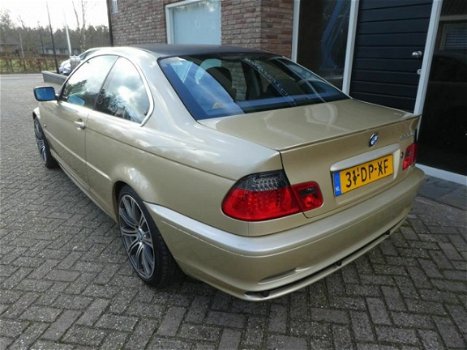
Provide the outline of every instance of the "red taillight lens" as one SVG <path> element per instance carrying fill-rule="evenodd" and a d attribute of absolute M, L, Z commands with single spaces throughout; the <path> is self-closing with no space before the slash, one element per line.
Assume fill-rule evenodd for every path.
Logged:
<path fill-rule="evenodd" d="M 254 221 L 267 220 L 281 217 L 312 209 L 322 204 L 322 198 L 319 186 L 315 183 L 298 184 L 293 187 L 290 186 L 286 177 L 282 171 L 277 171 L 250 175 L 240 180 L 230 191 L 225 198 L 223 202 L 222 208 L 225 214 L 236 219 L 247 221 Z"/>
<path fill-rule="evenodd" d="M 406 150 L 405 155 L 402 166 L 403 170 L 407 169 L 409 167 L 414 164 L 415 164 L 416 160 L 417 146 L 414 142 L 413 144 L 409 145 Z"/>
<path fill-rule="evenodd" d="M 319 185 L 315 182 L 308 182 L 300 184 L 294 185 L 293 184 L 292 188 L 298 200 L 300 207 L 302 211 L 306 211 L 320 207 L 323 203 L 323 198 L 320 189 Z"/>
<path fill-rule="evenodd" d="M 271 219 L 299 212 L 300 209 L 283 172 L 271 172 L 267 173 L 254 174 L 242 179 L 233 187 L 224 200 L 222 207 L 225 214 L 237 219 L 249 221 L 255 221 Z"/>

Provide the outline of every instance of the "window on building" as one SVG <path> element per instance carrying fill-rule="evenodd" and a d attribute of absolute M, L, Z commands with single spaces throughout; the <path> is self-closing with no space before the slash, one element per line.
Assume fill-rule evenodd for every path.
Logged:
<path fill-rule="evenodd" d="M 441 49 L 446 50 L 467 50 L 467 24 L 464 19 L 464 22 L 454 23 L 443 23 L 444 27 L 443 28 L 442 38 Z"/>
<path fill-rule="evenodd" d="M 329 81 L 339 88 L 342 87 L 343 74 L 345 62 L 345 56 L 350 9 L 350 1 L 332 0 L 318 0 L 310 1 L 302 0 L 298 2 L 300 7 L 299 26 L 297 56 L 297 61 Z"/>
<path fill-rule="evenodd" d="M 111 3 L 111 10 L 112 14 L 117 14 L 118 12 L 118 0 L 112 0 Z"/>
<path fill-rule="evenodd" d="M 221 2 L 217 0 L 198 0 L 196 1 L 184 1 L 166 6 L 167 38 L 168 43 L 177 44 L 221 44 Z"/>

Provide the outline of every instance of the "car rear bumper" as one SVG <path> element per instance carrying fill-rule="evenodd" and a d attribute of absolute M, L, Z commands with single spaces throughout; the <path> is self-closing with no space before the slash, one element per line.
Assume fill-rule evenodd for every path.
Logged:
<path fill-rule="evenodd" d="M 199 222 L 164 207 L 148 203 L 146 205 L 170 250 L 181 268 L 188 274 L 239 298 L 247 300 L 265 300 L 281 296 L 310 284 L 326 276 L 357 258 L 378 244 L 398 228 L 409 213 L 414 198 L 423 178 L 423 172 L 415 168 L 405 179 L 388 190 L 370 199 L 323 219 L 284 232 L 258 237 L 248 237 L 231 234 Z"/>

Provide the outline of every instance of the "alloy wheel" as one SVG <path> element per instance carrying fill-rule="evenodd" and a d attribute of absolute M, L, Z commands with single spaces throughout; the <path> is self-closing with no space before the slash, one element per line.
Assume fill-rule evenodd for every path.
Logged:
<path fill-rule="evenodd" d="M 34 121 L 34 129 L 36 142 L 40 155 L 44 162 L 48 161 L 47 160 L 47 154 L 46 145 L 43 133 L 39 123 L 36 118 Z"/>
<path fill-rule="evenodd" d="M 123 243 L 131 263 L 136 272 L 144 279 L 149 279 L 153 274 L 155 267 L 155 260 L 153 240 L 147 220 L 143 212 L 137 202 L 132 196 L 126 194 L 120 198 L 119 206 L 120 230 L 122 237 Z"/>

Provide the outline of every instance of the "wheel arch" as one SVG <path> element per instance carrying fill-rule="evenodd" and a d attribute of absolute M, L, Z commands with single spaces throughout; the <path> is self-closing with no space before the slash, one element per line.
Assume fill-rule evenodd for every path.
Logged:
<path fill-rule="evenodd" d="M 40 112 L 38 107 L 37 107 L 33 110 L 32 115 L 33 120 L 37 118 L 38 119 L 40 120 Z"/>
<path fill-rule="evenodd" d="M 118 220 L 118 203 L 119 195 L 122 189 L 126 186 L 130 188 L 140 197 L 143 202 L 148 201 L 152 203 L 159 203 L 158 198 L 156 190 L 144 176 L 144 174 L 140 173 L 137 174 L 137 181 L 131 181 L 131 179 L 135 179 L 135 174 L 126 172 L 126 176 L 121 176 L 114 182 L 112 190 L 112 208 L 114 217 L 117 222 Z"/>
<path fill-rule="evenodd" d="M 116 221 L 118 221 L 118 199 L 121 189 L 126 186 L 132 187 L 125 182 L 120 180 L 115 182 L 113 187 L 112 194 L 112 198 L 113 214 L 115 218 Z"/>

